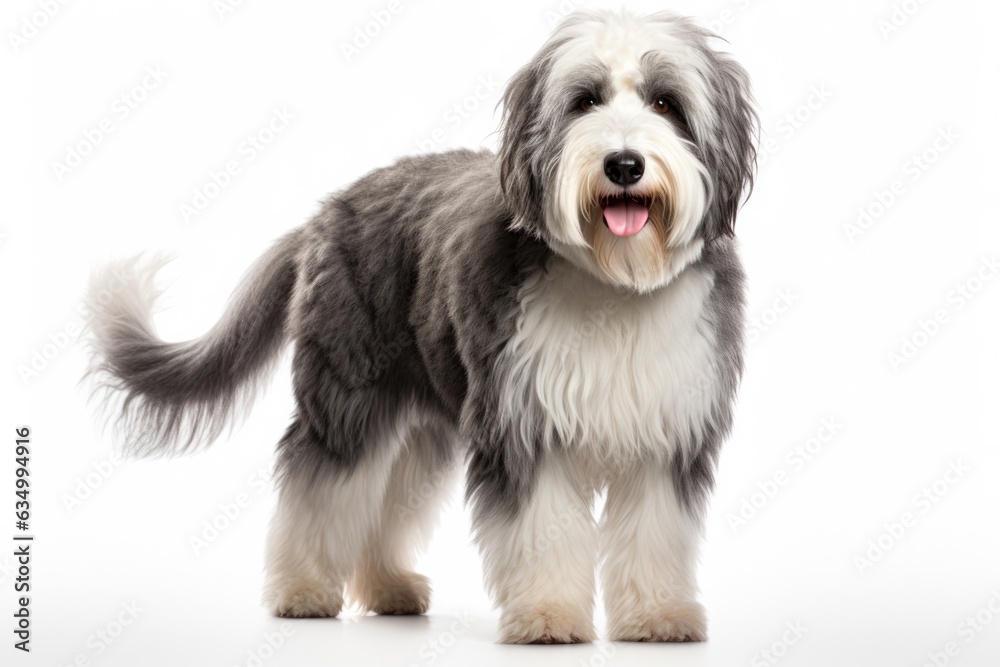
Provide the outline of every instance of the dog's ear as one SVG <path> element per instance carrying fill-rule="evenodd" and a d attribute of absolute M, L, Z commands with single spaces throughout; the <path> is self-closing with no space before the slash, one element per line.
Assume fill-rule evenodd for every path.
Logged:
<path fill-rule="evenodd" d="M 712 85 L 713 104 L 717 117 L 714 135 L 704 142 L 705 158 L 711 178 L 711 198 L 702 228 L 704 239 L 709 240 L 725 235 L 733 236 L 735 220 L 740 207 L 752 190 L 756 168 L 757 142 L 759 134 L 759 120 L 755 109 L 748 75 L 740 65 L 725 55 L 716 53 L 714 57 L 716 63 Z"/>
<path fill-rule="evenodd" d="M 507 84 L 502 97 L 503 112 L 501 124 L 499 153 L 500 181 L 505 198 L 515 214 L 521 219 L 521 223 L 538 224 L 541 216 L 543 186 L 538 166 L 533 159 L 544 140 L 545 131 L 541 119 L 542 88 L 549 69 L 549 60 L 543 52 L 516 73 Z"/>

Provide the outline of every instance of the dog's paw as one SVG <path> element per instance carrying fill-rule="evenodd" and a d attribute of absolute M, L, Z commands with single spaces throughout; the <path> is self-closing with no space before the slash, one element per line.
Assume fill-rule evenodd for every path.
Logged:
<path fill-rule="evenodd" d="M 697 602 L 679 602 L 644 612 L 638 611 L 613 620 L 609 631 L 610 639 L 614 641 L 657 642 L 702 642 L 707 640 L 707 622 L 704 608 Z"/>
<path fill-rule="evenodd" d="M 336 618 L 340 612 L 343 604 L 342 596 L 321 589 L 300 589 L 273 595 L 270 605 L 273 614 L 280 617 L 299 618 Z"/>
<path fill-rule="evenodd" d="M 357 582 L 353 588 L 352 595 L 365 611 L 386 615 L 417 615 L 426 613 L 429 606 L 431 590 L 428 578 L 417 573 L 407 572 L 375 580 L 367 579 L 362 582 Z"/>
<path fill-rule="evenodd" d="M 504 610 L 500 622 L 500 642 L 510 644 L 557 644 L 588 643 L 596 639 L 592 618 L 585 613 L 563 606 L 550 605 L 536 608 L 516 608 Z"/>

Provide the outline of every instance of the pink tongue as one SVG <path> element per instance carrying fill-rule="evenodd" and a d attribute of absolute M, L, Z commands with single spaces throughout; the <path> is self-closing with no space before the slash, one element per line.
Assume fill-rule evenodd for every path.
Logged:
<path fill-rule="evenodd" d="M 618 236 L 626 237 L 634 235 L 641 231 L 647 221 L 649 213 L 648 208 L 636 202 L 627 199 L 622 201 L 607 205 L 603 209 L 604 220 L 612 233 Z"/>

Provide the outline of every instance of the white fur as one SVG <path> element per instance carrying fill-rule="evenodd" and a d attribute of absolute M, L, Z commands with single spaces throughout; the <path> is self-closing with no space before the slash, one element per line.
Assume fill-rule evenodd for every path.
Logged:
<path fill-rule="evenodd" d="M 549 80 L 554 82 L 565 78 L 569 67 L 596 59 L 612 69 L 613 78 L 635 85 L 643 80 L 638 65 L 640 56 L 655 51 L 692 75 L 687 82 L 696 96 L 695 103 L 700 116 L 711 116 L 711 99 L 702 75 L 711 69 L 712 65 L 698 49 L 691 45 L 686 37 L 677 31 L 683 29 L 672 23 L 661 21 L 649 21 L 628 12 L 602 12 L 587 20 L 572 23 L 564 27 L 561 36 L 570 37 L 559 53 L 559 58 Z"/>
<path fill-rule="evenodd" d="M 669 465 L 690 455 L 711 422 L 720 392 L 713 327 L 706 322 L 706 303 L 713 286 L 711 274 L 691 266 L 701 257 L 703 241 L 695 236 L 708 206 L 712 182 L 692 143 L 641 96 L 641 57 L 658 50 L 683 72 L 690 72 L 687 119 L 695 136 L 711 136 L 709 93 L 704 87 L 710 62 L 667 22 L 647 23 L 625 14 L 569 23 L 548 82 L 550 89 L 596 59 L 611 69 L 612 95 L 568 127 L 554 179 L 547 184 L 545 217 L 555 257 L 521 287 L 516 330 L 496 362 L 500 381 L 499 417 L 537 460 L 532 486 L 512 516 L 487 518 L 475 527 L 487 587 L 501 610 L 501 641 L 513 643 L 592 641 L 596 570 L 599 557 L 612 640 L 702 641 L 706 633 L 705 614 L 697 600 L 696 563 L 702 523 L 699 514 L 682 505 Z M 413 553 L 430 528 L 433 506 L 402 522 L 394 512 L 411 490 L 427 483 L 434 472 L 402 444 L 391 442 L 353 476 L 304 493 L 295 489 L 284 497 L 268 552 L 273 605 L 281 613 L 340 611 L 344 583 L 362 608 L 383 613 L 421 613 L 427 609 L 427 580 L 410 570 Z M 645 159 L 645 173 L 631 191 L 667 202 L 670 214 L 662 233 L 651 224 L 626 240 L 595 224 L 595 202 L 622 190 L 603 174 L 606 155 L 623 150 L 637 151 Z M 609 492 L 599 529 L 592 512 L 595 493 L 604 486 Z M 598 244 L 612 255 L 599 264 L 594 251 Z M 332 520 L 337 504 L 350 508 Z M 539 431 L 543 447 L 534 451 Z"/>
<path fill-rule="evenodd" d="M 700 270 L 690 268 L 665 287 L 650 294 L 622 293 L 564 260 L 554 259 L 522 288 L 517 329 L 500 359 L 503 382 L 500 414 L 519 435 L 525 447 L 532 447 L 533 429 L 540 426 L 547 449 L 558 443 L 582 450 L 602 465 L 621 466 L 649 454 L 661 462 L 691 446 L 711 414 L 717 379 L 714 362 L 715 343 L 710 327 L 702 326 L 703 306 L 713 284 L 710 275 Z"/>
<path fill-rule="evenodd" d="M 488 521 L 477 530 L 476 539 L 483 556 L 484 576 L 490 593 L 503 610 L 500 625 L 501 641 L 508 643 L 567 643 L 592 641 L 595 635 L 593 624 L 596 558 L 598 549 L 597 533 L 593 513 L 594 482 L 592 473 L 580 459 L 564 452 L 550 454 L 540 466 L 532 495 L 512 522 Z"/>
<path fill-rule="evenodd" d="M 417 427 L 407 440 L 407 446 L 395 463 L 387 487 L 380 518 L 367 543 L 349 588 L 349 594 L 363 609 L 377 613 L 409 614 L 426 612 L 429 605 L 430 587 L 427 578 L 411 571 L 417 555 L 426 549 L 429 538 L 438 522 L 441 506 L 453 490 L 458 466 L 454 464 L 438 470 L 433 458 L 420 454 L 421 450 L 439 447 L 441 443 L 432 441 L 451 437 L 442 429 Z"/>
<path fill-rule="evenodd" d="M 364 609 L 384 613 L 424 613 L 430 600 L 427 579 L 410 571 L 417 550 L 424 544 L 436 520 L 441 501 L 450 487 L 451 471 L 434 471 L 419 451 L 421 438 L 445 436 L 437 430 L 415 423 L 412 416 L 401 417 L 398 429 L 375 450 L 370 459 L 347 475 L 319 476 L 311 487 L 295 481 L 282 487 L 267 543 L 267 578 L 265 601 L 277 615 L 294 617 L 337 616 L 343 607 L 345 583 L 351 582 L 351 595 Z"/>
<path fill-rule="evenodd" d="M 711 122 L 716 116 L 712 108 L 712 97 L 706 86 L 713 64 L 678 31 L 687 30 L 674 23 L 660 21 L 649 21 L 627 11 L 596 13 L 588 20 L 572 23 L 563 27 L 562 35 L 570 38 L 563 47 L 550 77 L 550 86 L 566 77 L 572 67 L 597 59 L 612 69 L 613 80 L 632 89 L 643 80 L 638 65 L 639 57 L 650 52 L 657 52 L 690 76 L 684 78 L 692 106 L 688 118 L 696 135 L 710 142 L 713 135 Z"/>
<path fill-rule="evenodd" d="M 689 456 L 710 420 L 718 390 L 713 329 L 704 322 L 705 304 L 713 285 L 711 274 L 682 262 L 670 283 L 651 293 L 622 292 L 563 258 L 555 258 L 527 282 L 521 292 L 516 332 L 500 357 L 502 381 L 500 415 L 527 448 L 533 448 L 536 429 L 540 426 L 544 445 L 535 490 L 511 526 L 501 523 L 481 529 L 478 539 L 486 568 L 487 582 L 502 609 L 501 634 L 505 641 L 568 641 L 568 627 L 581 628 L 591 592 L 580 584 L 592 581 L 594 545 L 590 509 L 595 490 L 605 486 L 609 490 L 600 529 L 600 558 L 610 637 L 617 640 L 702 641 L 706 638 L 705 613 L 698 601 L 695 571 L 701 527 L 699 515 L 682 506 L 668 467 L 674 455 Z M 568 519 L 557 543 L 547 548 L 553 560 L 527 561 L 520 556 L 560 512 Z M 700 243 L 689 261 L 700 256 Z M 566 508 L 586 510 L 579 516 Z"/>
<path fill-rule="evenodd" d="M 384 443 L 368 462 L 347 476 L 321 476 L 308 489 L 295 482 L 282 487 L 267 543 L 267 576 L 265 599 L 276 615 L 298 617 L 337 616 L 342 609 L 344 585 L 352 574 L 372 531 L 376 528 L 393 461 L 399 449 L 399 442 Z"/>
<path fill-rule="evenodd" d="M 616 239 L 614 271 L 600 270 L 591 254 L 579 250 L 591 247 L 583 230 L 592 222 L 588 219 L 595 199 L 621 190 L 606 178 L 603 167 L 605 156 L 616 151 L 635 150 L 646 159 L 644 178 L 631 190 L 667 199 L 671 208 L 670 224 L 666 245 L 672 250 L 682 250 L 692 243 L 707 206 L 709 174 L 694 152 L 694 147 L 650 107 L 637 91 L 644 81 L 638 64 L 645 53 L 658 50 L 686 71 L 708 66 L 701 54 L 673 33 L 671 24 L 642 22 L 627 14 L 607 15 L 604 20 L 570 24 L 562 30 L 572 37 L 560 50 L 550 75 L 550 87 L 557 88 L 557 81 L 570 76 L 572 69 L 597 60 L 611 69 L 613 97 L 580 117 L 568 130 L 556 173 L 548 191 L 546 212 L 555 250 L 591 273 L 636 291 L 649 291 L 665 284 L 675 275 L 669 262 L 661 266 L 655 250 L 644 246 L 661 243 L 650 225 L 630 239 Z M 708 97 L 700 77 L 693 77 L 690 83 L 695 106 L 707 111 Z"/>
<path fill-rule="evenodd" d="M 698 516 L 681 508 L 672 479 L 664 466 L 642 465 L 610 478 L 601 524 L 602 581 L 605 605 L 609 622 L 609 638 L 613 640 L 704 641 L 706 637 L 706 623 L 703 609 L 697 601 L 696 569 L 698 548 L 701 537 L 701 524 Z"/>

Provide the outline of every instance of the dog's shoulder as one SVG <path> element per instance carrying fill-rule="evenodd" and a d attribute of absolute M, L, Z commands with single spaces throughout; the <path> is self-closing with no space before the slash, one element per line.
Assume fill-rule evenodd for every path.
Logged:
<path fill-rule="evenodd" d="M 738 241 L 733 237 L 722 236 L 706 244 L 697 265 L 711 275 L 713 287 L 709 295 L 709 306 L 717 312 L 717 316 L 731 323 L 742 325 L 743 314 L 745 309 L 747 281 L 740 254 Z"/>

